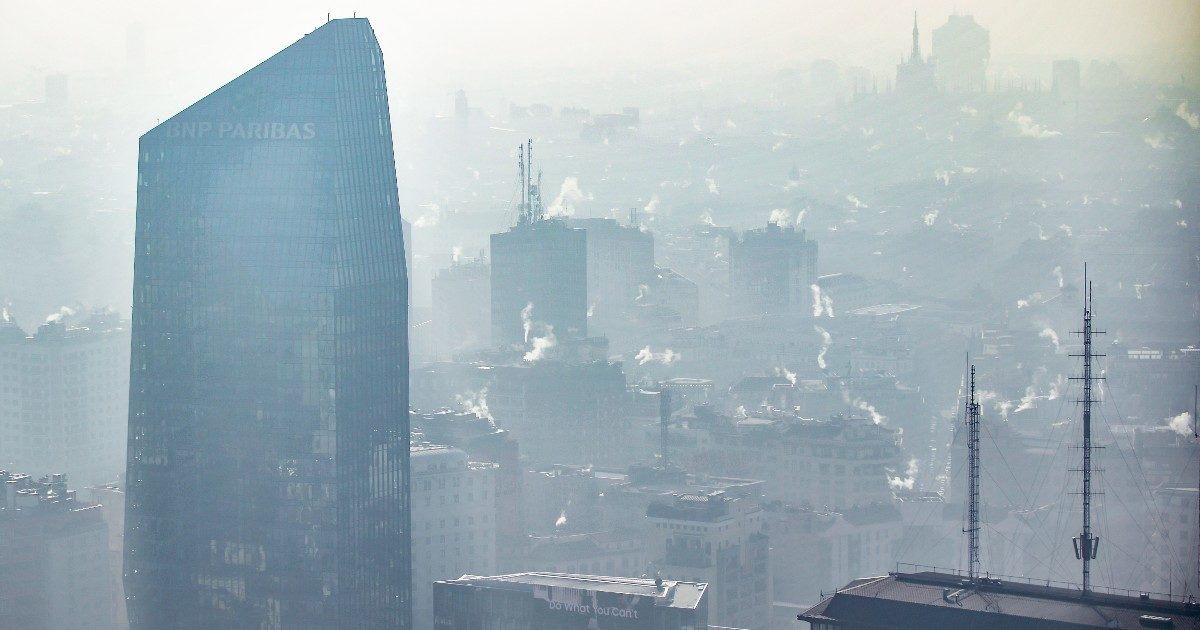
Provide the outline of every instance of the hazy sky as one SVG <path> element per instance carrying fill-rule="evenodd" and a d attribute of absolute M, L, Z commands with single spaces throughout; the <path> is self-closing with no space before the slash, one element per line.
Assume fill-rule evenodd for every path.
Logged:
<path fill-rule="evenodd" d="M 913 9 L 919 12 L 922 31 L 927 34 L 951 13 L 969 13 L 992 32 L 993 72 L 1003 72 L 1008 65 L 1056 57 L 1187 59 L 1194 63 L 1200 56 L 1200 0 L 956 0 L 808 2 L 796 0 L 611 0 L 583 2 L 572 0 L 507 1 L 451 0 L 420 2 L 366 0 L 178 1 L 124 0 L 120 2 L 0 0 L 0 78 L 13 79 L 43 71 L 79 74 L 119 70 L 124 63 L 126 26 L 140 22 L 146 29 L 148 64 L 153 72 L 169 72 L 197 98 L 322 23 L 327 12 L 348 17 L 355 11 L 372 19 L 387 58 L 391 83 L 407 79 L 416 90 L 435 91 L 522 76 L 519 70 L 577 71 L 582 75 L 678 65 L 773 68 L 823 57 L 886 72 L 907 49 Z"/>

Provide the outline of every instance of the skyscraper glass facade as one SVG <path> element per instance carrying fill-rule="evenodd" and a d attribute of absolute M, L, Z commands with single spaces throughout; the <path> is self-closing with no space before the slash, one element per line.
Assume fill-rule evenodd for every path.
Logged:
<path fill-rule="evenodd" d="M 365 19 L 332 20 L 140 138 L 128 449 L 125 579 L 133 628 L 408 628 L 409 622 L 407 277 L 382 55 L 371 27 Z"/>

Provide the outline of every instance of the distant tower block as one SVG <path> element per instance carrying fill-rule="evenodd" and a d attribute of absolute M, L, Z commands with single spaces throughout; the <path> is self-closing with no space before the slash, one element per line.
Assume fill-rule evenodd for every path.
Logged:
<path fill-rule="evenodd" d="M 805 230 L 769 223 L 765 228 L 748 231 L 730 241 L 730 279 L 731 313 L 738 316 L 774 315 L 788 313 L 811 313 L 812 287 L 817 281 L 817 242 L 806 238 Z"/>

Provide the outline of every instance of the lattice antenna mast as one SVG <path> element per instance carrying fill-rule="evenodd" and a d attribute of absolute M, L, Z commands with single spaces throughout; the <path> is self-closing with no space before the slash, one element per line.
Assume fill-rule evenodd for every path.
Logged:
<path fill-rule="evenodd" d="M 979 533 L 980 529 L 979 518 L 980 475 L 979 470 L 979 438 L 980 406 L 977 400 L 975 378 L 975 365 L 970 365 L 969 393 L 966 404 L 965 415 L 968 431 L 969 504 L 968 509 L 968 525 L 964 531 L 968 536 L 968 577 L 973 582 L 978 579 L 980 566 Z"/>
<path fill-rule="evenodd" d="M 669 424 L 671 419 L 672 413 L 671 390 L 664 384 L 660 386 L 660 438 L 661 464 L 664 469 L 669 468 Z"/>
<path fill-rule="evenodd" d="M 518 145 L 518 164 L 521 193 L 521 200 L 518 207 L 518 224 L 524 224 L 529 223 L 528 200 L 528 189 L 526 183 L 526 170 L 525 149 L 524 145 Z"/>
<path fill-rule="evenodd" d="M 1073 539 L 1076 557 L 1082 561 L 1082 593 L 1085 598 L 1091 593 L 1090 563 L 1098 556 L 1099 537 L 1093 536 L 1091 528 L 1092 472 L 1092 457 L 1091 412 L 1094 401 L 1092 387 L 1094 381 L 1103 380 L 1103 377 L 1093 377 L 1092 359 L 1105 356 L 1093 352 L 1093 335 L 1104 333 L 1093 329 L 1092 314 L 1092 285 L 1087 279 L 1087 273 L 1085 264 L 1084 277 L 1084 293 L 1083 330 L 1075 332 L 1083 336 L 1083 351 L 1081 355 L 1072 355 L 1083 357 L 1083 375 L 1072 379 L 1082 381 L 1083 398 L 1079 401 L 1082 405 L 1083 442 L 1082 447 L 1082 528 L 1079 536 Z"/>

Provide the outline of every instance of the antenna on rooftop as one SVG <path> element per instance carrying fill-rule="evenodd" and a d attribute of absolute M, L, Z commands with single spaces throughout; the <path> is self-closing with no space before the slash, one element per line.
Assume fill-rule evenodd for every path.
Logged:
<path fill-rule="evenodd" d="M 1083 335 L 1083 353 L 1077 356 L 1083 357 L 1083 373 L 1081 377 L 1071 377 L 1083 382 L 1083 398 L 1079 401 L 1082 405 L 1083 443 L 1082 475 L 1082 489 L 1083 505 L 1081 534 L 1073 540 L 1076 557 L 1082 561 L 1082 595 L 1087 598 L 1091 591 L 1090 562 L 1097 557 L 1099 537 L 1093 535 L 1091 530 L 1092 468 L 1092 456 L 1091 415 L 1093 402 L 1092 383 L 1104 377 L 1092 377 L 1092 358 L 1105 356 L 1092 353 L 1092 338 L 1094 334 L 1103 334 L 1103 331 L 1094 331 L 1092 324 L 1092 287 L 1087 278 L 1087 269 L 1085 263 L 1084 272 L 1084 291 L 1083 330 L 1075 333 Z"/>
<path fill-rule="evenodd" d="M 965 414 L 968 432 L 969 505 L 968 510 L 968 525 L 963 531 L 968 534 L 968 579 L 973 582 L 978 579 L 980 563 L 979 540 L 979 436 L 980 406 L 977 401 L 975 379 L 975 365 L 970 365 L 969 392 L 965 408 Z"/>
<path fill-rule="evenodd" d="M 524 224 L 529 222 L 527 198 L 526 176 L 525 153 L 525 149 L 524 145 L 518 145 L 518 167 L 521 192 L 521 200 L 518 207 L 518 224 Z"/>
<path fill-rule="evenodd" d="M 663 469 L 669 468 L 669 425 L 672 413 L 671 398 L 671 394 L 670 390 L 664 382 L 660 386 L 660 440 L 661 462 Z"/>

